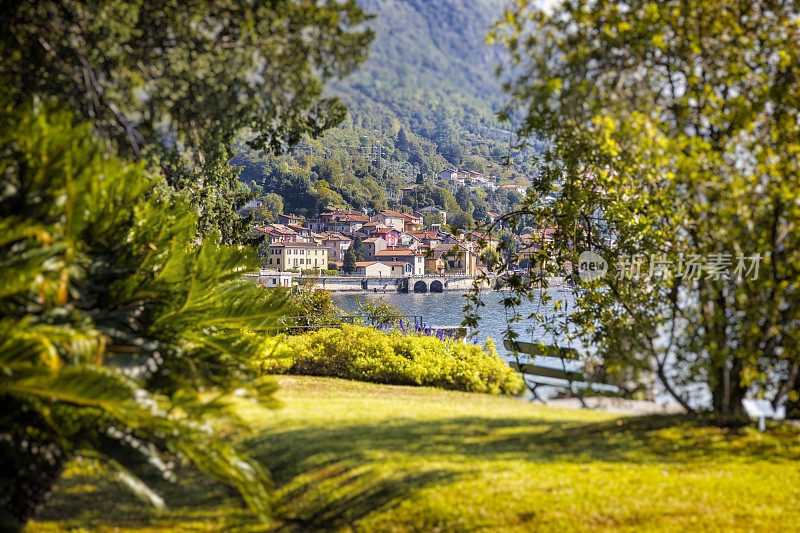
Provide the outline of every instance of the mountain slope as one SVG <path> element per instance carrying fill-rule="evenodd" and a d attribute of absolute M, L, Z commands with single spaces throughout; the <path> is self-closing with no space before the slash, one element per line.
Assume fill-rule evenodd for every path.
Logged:
<path fill-rule="evenodd" d="M 486 46 L 486 33 L 502 12 L 503 0 L 361 0 L 362 8 L 376 16 L 369 23 L 376 33 L 368 61 L 348 78 L 328 85 L 327 93 L 340 96 L 351 112 L 343 124 L 315 140 L 306 139 L 290 154 L 279 159 L 241 150 L 234 161 L 245 167 L 240 179 L 266 192 L 274 192 L 284 197 L 284 209 L 312 216 L 327 206 L 379 209 L 401 202 L 400 189 L 414 181 L 447 188 L 439 180 L 439 172 L 452 167 L 479 172 L 493 178 L 497 185 L 511 183 L 526 184 L 531 171 L 529 154 L 509 151 L 510 132 L 496 121 L 495 114 L 505 98 L 493 71 L 503 58 L 503 49 Z M 501 212 L 511 209 L 519 199 L 505 191 L 488 192 L 471 190 L 457 211 L 450 214 L 452 220 L 468 221 L 477 207 L 476 221 L 482 222 L 486 209 Z M 286 200 L 286 190 L 306 190 L 302 201 Z"/>

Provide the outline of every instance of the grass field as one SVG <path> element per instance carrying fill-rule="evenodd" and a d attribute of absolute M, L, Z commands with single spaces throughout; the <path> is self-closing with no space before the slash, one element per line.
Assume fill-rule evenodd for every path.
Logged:
<path fill-rule="evenodd" d="M 245 443 L 271 469 L 277 489 L 277 522 L 268 526 L 254 524 L 230 491 L 193 472 L 178 486 L 162 486 L 170 509 L 161 512 L 144 506 L 89 463 L 74 463 L 56 490 L 50 506 L 25 531 L 90 530 L 136 531 L 241 529 L 400 531 L 552 530 L 560 531 L 609 529 L 636 530 L 751 530 L 787 531 L 800 528 L 800 431 L 781 424 L 762 434 L 751 428 L 723 429 L 706 426 L 686 418 L 619 418 L 606 414 L 552 409 L 509 398 L 418 388 L 367 384 L 332 379 L 281 376 L 281 409 L 272 412 L 252 405 L 242 408 L 258 424 L 260 433 Z"/>

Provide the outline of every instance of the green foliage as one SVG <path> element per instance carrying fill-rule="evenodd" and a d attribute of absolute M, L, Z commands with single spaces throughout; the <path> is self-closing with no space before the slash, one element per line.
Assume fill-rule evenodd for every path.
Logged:
<path fill-rule="evenodd" d="M 158 180 L 144 173 L 140 165 L 131 165 L 109 156 L 88 125 L 74 126 L 69 112 L 49 112 L 26 104 L 16 109 L 5 101 L 0 118 L 0 402 L 5 407 L 0 417 L 0 517 L 1 529 L 19 528 L 42 503 L 65 460 L 76 453 L 101 458 L 143 495 L 156 504 L 159 500 L 136 475 L 173 476 L 170 456 L 193 462 L 199 469 L 237 488 L 251 508 L 262 517 L 270 511 L 269 479 L 265 469 L 222 439 L 223 432 L 247 427 L 230 407 L 227 395 L 237 388 L 244 396 L 268 402 L 274 386 L 255 375 L 247 361 L 263 350 L 262 332 L 275 328 L 283 305 L 280 293 L 258 290 L 242 278 L 242 271 L 257 268 L 258 258 L 237 247 L 218 245 L 218 234 L 197 242 L 195 228 L 198 217 L 183 204 L 173 205 L 154 186 Z"/>
<path fill-rule="evenodd" d="M 285 197 L 288 209 L 314 215 L 328 206 L 362 208 L 380 210 L 399 201 L 399 190 L 411 183 L 434 183 L 443 169 L 455 167 L 483 172 L 499 182 L 513 181 L 526 183 L 531 167 L 528 155 L 509 146 L 510 132 L 501 128 L 493 114 L 501 100 L 500 84 L 492 76 L 493 67 L 500 61 L 500 50 L 485 47 L 484 34 L 501 13 L 501 4 L 492 0 L 423 2 L 415 0 L 370 0 L 360 4 L 367 11 L 378 15 L 367 23 L 377 33 L 369 59 L 347 79 L 330 84 L 332 94 L 340 95 L 349 110 L 349 116 L 318 140 L 305 139 L 288 155 L 278 159 L 255 154 L 243 147 L 236 151 L 235 163 L 244 167 L 241 176 L 242 181 L 256 183 Z M 487 196 L 492 211 L 505 212 L 508 201 L 505 191 Z M 305 176 L 299 187 L 305 199 L 297 198 L 287 184 L 290 175 Z M 322 181 L 333 195 L 319 186 Z M 454 210 L 452 216 L 464 216 Z"/>
<path fill-rule="evenodd" d="M 333 324 L 339 324 L 338 318 L 342 313 L 340 309 L 336 306 L 330 291 L 317 289 L 312 286 L 304 286 L 300 285 L 291 295 L 289 303 L 290 313 L 295 317 L 291 322 L 292 325 L 301 326 L 318 325 L 320 317 L 327 317 L 324 323 Z"/>
<path fill-rule="evenodd" d="M 224 242 L 238 241 L 248 226 L 233 213 L 249 199 L 237 193 L 237 169 L 230 165 L 231 144 L 244 128 L 253 133 L 249 144 L 256 149 L 282 153 L 306 135 L 316 137 L 343 120 L 347 111 L 337 98 L 322 96 L 325 82 L 345 76 L 366 58 L 366 49 L 374 34 L 362 25 L 368 19 L 353 0 L 320 3 L 315 0 L 278 0 L 267 4 L 222 0 L 198 3 L 177 3 L 166 1 L 113 0 L 105 2 L 54 0 L 43 3 L 31 1 L 5 2 L 0 13 L 0 74 L 10 79 L 12 96 L 18 103 L 34 95 L 54 99 L 91 123 L 124 156 L 144 160 L 163 174 L 171 191 L 184 191 L 173 200 L 189 202 L 201 212 L 200 232 L 221 231 Z"/>
<path fill-rule="evenodd" d="M 284 206 L 283 203 L 283 199 L 278 194 L 272 193 L 268 193 L 258 199 L 262 203 L 255 208 L 252 214 L 252 219 L 254 222 L 266 224 L 279 222 L 278 215 L 283 213 Z"/>
<path fill-rule="evenodd" d="M 344 325 L 340 328 L 325 328 L 312 333 L 287 338 L 274 348 L 268 350 L 258 363 L 265 374 L 281 373 L 326 376 L 381 383 L 408 385 L 426 385 L 458 390 L 496 394 L 520 394 L 524 388 L 521 378 L 500 359 L 491 342 L 484 348 L 474 345 L 439 340 L 431 337 L 384 333 L 369 327 Z"/>
<path fill-rule="evenodd" d="M 505 72 L 513 102 L 504 114 L 511 117 L 521 105 L 525 116 L 517 134 L 523 139 L 534 135 L 549 141 L 534 188 L 540 194 L 560 191 L 559 199 L 547 206 L 529 199 L 521 210 L 558 229 L 552 252 L 542 250 L 535 263 L 576 264 L 580 251 L 597 250 L 608 262 L 608 275 L 580 287 L 577 313 L 572 319 L 585 341 L 596 345 L 609 368 L 654 370 L 669 393 L 688 408 L 690 390 L 700 384 L 712 394 L 711 409 L 725 415 L 742 414 L 741 400 L 748 394 L 767 394 L 776 406 L 796 386 L 800 355 L 800 294 L 796 282 L 800 277 L 800 202 L 799 133 L 800 42 L 796 28 L 796 6 L 757 1 L 744 4 L 730 1 L 688 4 L 681 2 L 562 2 L 545 12 L 532 2 L 521 0 L 512 5 L 496 34 L 509 48 L 515 65 Z M 760 256 L 758 276 L 734 274 L 740 257 Z M 632 258 L 642 262 L 641 275 L 617 276 Z M 717 257 L 729 275 L 720 277 L 706 267 Z M 700 276 L 689 275 L 687 266 L 694 257 L 701 265 Z M 667 275 L 648 275 L 659 263 L 667 266 Z"/>
<path fill-rule="evenodd" d="M 359 309 L 359 314 L 368 318 L 368 323 L 373 325 L 378 324 L 391 324 L 404 315 L 398 306 L 390 304 L 383 299 L 377 298 L 373 299 L 366 297 L 356 297 L 356 301 Z"/>
<path fill-rule="evenodd" d="M 357 267 L 356 264 L 357 260 L 357 255 L 355 250 L 352 245 L 345 253 L 343 261 L 343 271 L 347 274 L 351 274 L 355 272 Z"/>

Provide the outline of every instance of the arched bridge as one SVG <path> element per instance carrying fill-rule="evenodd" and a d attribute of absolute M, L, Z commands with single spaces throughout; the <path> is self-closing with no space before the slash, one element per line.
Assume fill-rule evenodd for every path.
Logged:
<path fill-rule="evenodd" d="M 472 276 L 448 276 L 427 275 L 423 276 L 411 276 L 403 279 L 403 283 L 400 288 L 401 292 L 428 293 L 441 293 L 447 291 L 463 291 L 471 289 L 475 278 Z"/>

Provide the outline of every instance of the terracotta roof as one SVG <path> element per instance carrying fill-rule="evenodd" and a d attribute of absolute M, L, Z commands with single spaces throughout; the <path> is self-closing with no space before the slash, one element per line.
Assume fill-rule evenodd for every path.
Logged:
<path fill-rule="evenodd" d="M 327 250 L 327 248 L 323 246 L 319 245 L 315 243 L 301 242 L 287 243 L 282 242 L 270 244 L 270 247 L 282 247 L 299 248 L 297 247 L 304 248 L 315 248 L 325 250 Z"/>
<path fill-rule="evenodd" d="M 416 252 L 407 248 L 393 248 L 391 249 L 383 250 L 376 253 L 375 255 L 380 257 L 393 256 L 400 256 L 417 255 L 421 255 Z"/>
<path fill-rule="evenodd" d="M 280 234 L 289 235 L 295 235 L 298 233 L 284 224 L 272 224 L 265 226 L 265 229 L 273 231 Z"/>
<path fill-rule="evenodd" d="M 395 217 L 404 217 L 404 214 L 391 210 L 384 210 L 379 213 L 386 216 Z"/>
<path fill-rule="evenodd" d="M 350 209 L 333 209 L 321 214 L 320 216 L 347 215 L 362 215 L 362 213 L 358 211 Z"/>
<path fill-rule="evenodd" d="M 327 236 L 323 239 L 326 241 L 351 241 L 352 239 L 341 234 L 341 233 L 336 232 L 332 232 L 327 234 Z"/>
<path fill-rule="evenodd" d="M 499 241 L 499 239 L 493 236 L 483 233 L 477 232 L 473 232 L 467 235 L 473 236 L 478 239 L 482 239 L 488 241 Z"/>
<path fill-rule="evenodd" d="M 347 214 L 345 215 L 336 215 L 331 217 L 331 221 L 334 223 L 339 222 L 369 222 L 369 218 L 361 214 Z"/>

